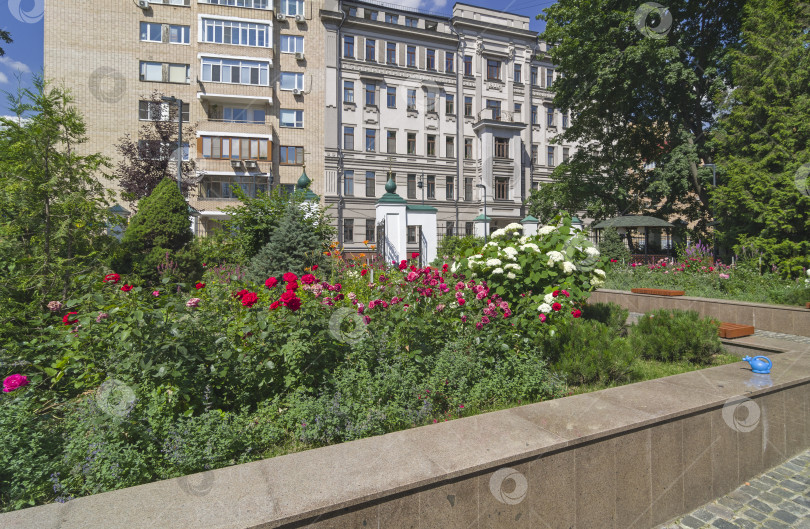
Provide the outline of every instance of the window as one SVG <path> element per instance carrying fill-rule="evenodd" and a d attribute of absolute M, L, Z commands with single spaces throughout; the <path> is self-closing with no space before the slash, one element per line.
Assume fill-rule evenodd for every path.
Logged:
<path fill-rule="evenodd" d="M 426 49 L 426 58 L 427 66 L 426 66 L 428 70 L 436 70 L 436 50 L 432 49 Z"/>
<path fill-rule="evenodd" d="M 366 219 L 366 232 L 365 239 L 370 243 L 375 243 L 375 234 L 376 226 L 375 219 Z"/>
<path fill-rule="evenodd" d="M 446 193 L 445 196 L 448 201 L 454 200 L 455 196 L 454 185 L 454 177 L 446 177 L 445 189 Z M 450 231 L 449 233 L 453 234 Z M 450 223 L 447 224 L 450 225 Z"/>
<path fill-rule="evenodd" d="M 231 107 L 227 106 L 223 108 L 221 119 L 225 122 L 240 123 L 265 124 L 266 113 L 264 109 L 259 109 L 243 107 Z"/>
<path fill-rule="evenodd" d="M 416 174 L 407 174 L 407 197 L 410 199 L 416 199 Z"/>
<path fill-rule="evenodd" d="M 350 127 L 346 126 L 344 129 L 344 150 L 354 150 L 354 127 Z"/>
<path fill-rule="evenodd" d="M 142 22 L 140 25 L 140 40 L 146 42 L 162 42 L 162 24 L 154 23 L 148 23 Z"/>
<path fill-rule="evenodd" d="M 426 92 L 426 112 L 436 112 L 436 104 L 437 94 L 432 92 Z"/>
<path fill-rule="evenodd" d="M 520 103 L 515 103 L 514 106 L 514 110 L 515 118 L 517 119 L 521 117 L 522 109 L 522 104 Z"/>
<path fill-rule="evenodd" d="M 344 80 L 344 95 L 343 99 L 344 103 L 354 103 L 354 82 L 350 81 Z"/>
<path fill-rule="evenodd" d="M 416 133 L 409 132 L 407 135 L 407 154 L 416 154 Z"/>
<path fill-rule="evenodd" d="M 538 145 L 532 145 L 531 150 L 531 163 L 533 164 L 537 164 L 539 163 L 538 156 L 538 152 L 539 150 Z"/>
<path fill-rule="evenodd" d="M 397 65 L 396 52 L 396 43 L 388 42 L 386 49 L 386 60 L 387 64 L 392 65 Z"/>
<path fill-rule="evenodd" d="M 446 138 L 445 153 L 446 158 L 455 158 L 455 146 L 454 137 L 450 136 L 447 136 Z"/>
<path fill-rule="evenodd" d="M 285 109 L 281 109 L 279 121 L 281 127 L 303 128 L 303 110 Z"/>
<path fill-rule="evenodd" d="M 464 158 L 467 159 L 472 159 L 473 155 L 472 148 L 473 147 L 472 142 L 472 138 L 465 138 L 464 143 Z"/>
<path fill-rule="evenodd" d="M 465 223 L 465 235 L 473 235 L 473 229 L 474 223 L 469 221 Z"/>
<path fill-rule="evenodd" d="M 304 162 L 304 147 L 284 146 L 279 146 L 279 152 L 280 164 L 285 165 L 302 165 Z"/>
<path fill-rule="evenodd" d="M 414 28 L 418 27 L 418 19 L 409 17 L 405 17 L 405 26 L 410 27 Z"/>
<path fill-rule="evenodd" d="M 302 36 L 281 35 L 280 40 L 280 51 L 283 53 L 304 53 L 304 37 Z"/>
<path fill-rule="evenodd" d="M 366 171 L 366 184 L 365 189 L 366 197 L 376 197 L 376 186 L 375 171 Z"/>
<path fill-rule="evenodd" d="M 357 8 L 355 7 L 348 7 L 348 9 L 344 9 L 344 11 L 346 11 L 348 16 L 355 17 L 357 16 Z"/>
<path fill-rule="evenodd" d="M 495 146 L 495 158 L 508 158 L 508 154 L 509 140 L 505 138 L 497 138 L 497 136 L 494 140 Z"/>
<path fill-rule="evenodd" d="M 365 106 L 376 106 L 376 84 L 372 82 L 370 83 L 366 83 L 365 88 Z"/>
<path fill-rule="evenodd" d="M 167 159 L 171 161 L 176 161 L 175 153 L 177 148 L 177 142 L 164 143 L 159 140 L 138 140 L 138 154 L 141 159 Z M 184 142 L 182 145 L 183 153 L 183 161 L 189 161 L 189 144 Z"/>
<path fill-rule="evenodd" d="M 209 4 L 259 9 L 270 9 L 268 0 L 200 0 L 200 3 L 205 3 Z M 183 3 L 184 0 L 163 0 L 163 3 L 168 3 L 174 5 L 189 5 L 188 0 Z"/>
<path fill-rule="evenodd" d="M 407 89 L 407 110 L 411 110 L 416 111 L 416 89 Z"/>
<path fill-rule="evenodd" d="M 455 235 L 455 225 L 453 221 L 447 221 L 446 225 L 446 229 L 445 233 L 447 236 L 451 236 Z"/>
<path fill-rule="evenodd" d="M 200 185 L 200 198 L 219 199 L 225 198 L 226 199 L 235 198 L 233 188 L 238 187 L 248 196 L 256 198 L 259 194 L 267 192 L 267 185 L 266 181 L 256 180 L 252 177 L 224 176 L 206 176 Z"/>
<path fill-rule="evenodd" d="M 471 96 L 465 96 L 464 99 L 464 116 L 467 117 L 472 117 L 473 112 L 472 105 L 473 101 L 473 97 Z"/>
<path fill-rule="evenodd" d="M 354 230 L 353 232 L 354 224 L 354 219 L 344 219 L 343 222 L 344 223 L 343 230 L 343 239 L 344 243 L 347 242 L 353 242 L 354 238 Z"/>
<path fill-rule="evenodd" d="M 150 62 L 140 62 L 140 80 L 151 82 L 163 82 L 185 84 L 189 84 L 189 65 L 179 64 L 173 64 Z"/>
<path fill-rule="evenodd" d="M 554 77 L 554 70 L 550 68 L 546 70 L 546 88 L 551 88 L 553 83 Z"/>
<path fill-rule="evenodd" d="M 267 138 L 237 138 L 213 136 L 202 136 L 199 140 L 198 148 L 201 146 L 202 158 L 241 160 L 271 160 L 270 148 L 273 146 Z"/>
<path fill-rule="evenodd" d="M 438 23 L 439 22 L 427 20 L 425 22 L 425 29 L 429 31 L 437 31 Z"/>
<path fill-rule="evenodd" d="M 497 100 L 487 100 L 486 104 L 486 108 L 492 110 L 492 119 L 497 120 L 501 120 L 501 102 Z"/>
<path fill-rule="evenodd" d="M 189 44 L 190 40 L 189 36 L 190 34 L 190 27 L 182 25 L 169 25 L 169 42 L 173 44 Z"/>
<path fill-rule="evenodd" d="M 569 160 L 569 148 L 565 147 L 562 149 L 563 153 L 563 163 L 567 163 Z"/>
<path fill-rule="evenodd" d="M 366 8 L 364 11 L 364 18 L 368 20 L 376 21 L 378 18 L 378 11 L 371 10 Z"/>
<path fill-rule="evenodd" d="M 407 46 L 406 51 L 406 67 L 416 67 L 416 50 L 415 46 Z"/>
<path fill-rule="evenodd" d="M 202 42 L 234 45 L 254 47 L 270 47 L 270 26 L 266 24 L 261 24 L 247 22 L 202 18 Z"/>
<path fill-rule="evenodd" d="M 517 83 L 522 83 L 521 77 L 522 67 L 520 64 L 515 64 L 514 67 L 514 82 Z"/>
<path fill-rule="evenodd" d="M 453 52 L 445 51 L 445 72 L 450 73 L 454 73 L 454 56 Z"/>
<path fill-rule="evenodd" d="M 281 72 L 280 77 L 280 89 L 283 90 L 295 90 L 293 89 L 303 90 L 304 86 L 304 78 L 303 73 Z"/>
<path fill-rule="evenodd" d="M 495 200 L 504 200 L 508 199 L 508 190 L 509 178 L 499 177 L 495 177 Z"/>
<path fill-rule="evenodd" d="M 471 76 L 473 75 L 472 70 L 472 56 L 468 55 L 464 55 L 464 75 L 467 76 Z"/>
<path fill-rule="evenodd" d="M 569 125 L 569 115 L 567 111 L 565 111 L 561 113 L 562 119 L 562 127 L 563 129 L 567 129 Z"/>
<path fill-rule="evenodd" d="M 497 60 L 489 59 L 487 61 L 487 80 L 500 80 L 501 62 Z"/>
<path fill-rule="evenodd" d="M 473 201 L 473 178 L 465 178 L 464 201 Z M 467 223 L 471 226 L 473 223 Z"/>
<path fill-rule="evenodd" d="M 531 108 L 531 122 L 534 126 L 538 124 L 538 106 L 536 105 L 532 105 Z"/>
<path fill-rule="evenodd" d="M 344 36 L 344 58 L 354 58 L 354 36 Z"/>
<path fill-rule="evenodd" d="M 446 94 L 445 99 L 445 112 L 447 115 L 451 115 L 455 113 L 454 106 L 454 95 L 452 94 Z"/>
<path fill-rule="evenodd" d="M 345 170 L 343 178 L 343 194 L 346 196 L 354 196 L 354 170 Z"/>
<path fill-rule="evenodd" d="M 427 145 L 426 156 L 436 156 L 436 135 L 427 135 Z"/>
<path fill-rule="evenodd" d="M 416 226 L 407 226 L 407 244 L 417 244 L 417 235 Z"/>
<path fill-rule="evenodd" d="M 396 87 L 388 86 L 387 89 L 387 108 L 396 108 Z"/>
<path fill-rule="evenodd" d="M 398 15 L 386 13 L 385 19 L 386 23 L 394 24 L 398 24 Z"/>
<path fill-rule="evenodd" d="M 139 103 L 139 119 L 147 121 L 169 121 L 172 111 L 176 111 L 176 105 L 165 102 L 161 102 L 142 100 Z M 184 103 L 182 110 L 182 122 L 189 123 L 189 103 Z M 176 122 L 176 115 L 174 120 Z"/>
<path fill-rule="evenodd" d="M 305 14 L 304 9 L 304 0 L 281 0 L 281 9 L 284 14 L 288 16 L 303 15 Z"/>
<path fill-rule="evenodd" d="M 396 131 L 389 130 L 387 133 L 387 152 L 392 154 L 396 154 Z"/>
<path fill-rule="evenodd" d="M 547 150 L 547 166 L 552 167 L 554 166 L 554 150 L 555 150 L 553 146 L 549 146 Z"/>
<path fill-rule="evenodd" d="M 431 175 L 427 175 L 427 199 L 435 199 L 436 183 L 435 176 Z"/>
<path fill-rule="evenodd" d="M 367 61 L 376 62 L 376 40 L 372 39 L 366 38 L 365 45 L 365 60 Z"/>
<path fill-rule="evenodd" d="M 538 68 L 534 66 L 532 66 L 530 70 L 531 80 L 531 84 L 535 86 L 539 85 L 538 84 Z"/>
<path fill-rule="evenodd" d="M 552 107 L 548 107 L 547 110 L 547 126 L 551 127 L 554 126 L 554 108 Z"/>
<path fill-rule="evenodd" d="M 376 152 L 376 129 L 366 129 L 366 152 Z"/>
<path fill-rule="evenodd" d="M 212 82 L 252 85 L 269 86 L 268 80 L 269 62 L 258 62 L 243 60 L 227 59 L 207 57 L 202 57 L 202 80 Z"/>

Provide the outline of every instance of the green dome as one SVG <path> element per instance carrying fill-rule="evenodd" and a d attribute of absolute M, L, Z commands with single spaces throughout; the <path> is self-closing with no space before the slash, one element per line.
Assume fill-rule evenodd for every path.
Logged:
<path fill-rule="evenodd" d="M 297 186 L 298 190 L 303 190 L 307 189 L 311 182 L 309 178 L 306 173 L 305 168 L 304 168 L 303 172 L 297 183 Z"/>
<path fill-rule="evenodd" d="M 391 179 L 391 174 L 389 171 L 389 177 L 385 185 L 385 189 L 387 193 L 395 193 L 396 189 L 397 188 L 396 183 L 392 177 Z"/>

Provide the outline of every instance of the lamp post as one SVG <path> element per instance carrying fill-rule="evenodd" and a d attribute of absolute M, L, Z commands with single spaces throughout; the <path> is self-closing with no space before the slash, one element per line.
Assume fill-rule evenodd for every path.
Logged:
<path fill-rule="evenodd" d="M 177 182 L 178 188 L 182 195 L 182 188 L 181 184 L 182 174 L 182 160 L 183 156 L 182 141 L 182 115 L 183 101 L 173 96 L 169 97 L 161 96 L 162 101 L 170 103 L 176 103 L 178 110 L 178 126 L 177 159 Z"/>
<path fill-rule="evenodd" d="M 425 199 L 424 178 L 424 173 L 422 172 L 418 181 L 417 186 L 421 191 L 422 189 L 422 205 L 425 205 Z"/>
<path fill-rule="evenodd" d="M 486 186 L 482 184 L 477 184 L 476 187 L 483 189 L 483 207 L 484 205 L 483 214 L 484 231 L 485 241 L 485 245 L 488 241 L 488 230 L 487 217 Z"/>
<path fill-rule="evenodd" d="M 716 235 L 716 220 L 714 212 L 712 206 L 712 217 L 713 219 L 712 224 L 713 232 L 712 230 L 713 240 L 713 261 L 716 262 L 717 258 Z M 704 164 L 704 167 L 711 167 L 713 174 L 713 187 L 716 191 L 716 165 L 713 163 L 709 164 Z"/>

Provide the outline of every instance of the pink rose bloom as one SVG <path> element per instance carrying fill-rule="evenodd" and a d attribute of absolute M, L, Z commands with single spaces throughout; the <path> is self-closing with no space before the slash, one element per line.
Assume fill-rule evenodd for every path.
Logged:
<path fill-rule="evenodd" d="M 481 323 L 486 324 L 490 323 L 490 321 L 488 317 L 486 316 L 482 316 Z"/>
<path fill-rule="evenodd" d="M 356 298 L 356 294 L 353 292 L 351 292 L 347 294 L 346 297 L 351 300 L 355 300 Z"/>
<path fill-rule="evenodd" d="M 50 301 L 47 306 L 49 310 L 53 312 L 57 312 L 61 310 L 63 308 L 63 304 L 59 301 Z"/>
<path fill-rule="evenodd" d="M 446 284 L 442 283 L 439 287 L 439 288 L 442 293 L 446 293 L 449 292 L 450 289 L 449 288 Z"/>
<path fill-rule="evenodd" d="M 24 375 L 18 374 L 14 374 L 5 378 L 3 382 L 3 392 L 7 393 L 13 391 L 29 384 L 29 379 Z"/>
<path fill-rule="evenodd" d="M 358 314 L 363 314 L 365 309 L 365 305 L 362 303 L 357 303 L 357 310 Z"/>
<path fill-rule="evenodd" d="M 483 323 L 479 322 L 478 321 L 475 325 L 476 329 L 478 330 L 482 330 L 483 328 Z"/>
<path fill-rule="evenodd" d="M 467 317 L 466 315 L 462 315 L 461 317 L 461 321 L 464 323 L 468 322 L 467 321 Z"/>
<path fill-rule="evenodd" d="M 445 309 L 445 305 L 443 304 L 438 304 L 436 308 L 436 311 L 440 312 L 444 310 Z"/>
<path fill-rule="evenodd" d="M 479 300 L 481 300 L 485 298 L 486 297 L 486 293 L 482 291 L 480 291 L 476 294 L 476 298 Z"/>
<path fill-rule="evenodd" d="M 507 309 L 504 311 L 503 318 L 505 319 L 511 316 L 512 314 L 511 310 Z"/>
<path fill-rule="evenodd" d="M 509 306 L 508 302 L 504 301 L 501 301 L 498 306 L 503 310 L 509 310 Z"/>
<path fill-rule="evenodd" d="M 201 301 L 201 299 L 199 298 L 190 298 L 186 303 L 187 307 L 197 307 Z"/>
<path fill-rule="evenodd" d="M 102 313 L 99 313 L 96 319 L 96 322 L 99 323 L 104 319 L 105 319 L 110 316 L 109 315 L 109 314 L 104 312 L 100 312 Z"/>
<path fill-rule="evenodd" d="M 416 272 L 412 271 L 410 272 L 409 272 L 406 278 L 406 279 L 408 282 L 412 282 L 418 278 L 418 274 Z"/>
<path fill-rule="evenodd" d="M 541 322 L 545 322 L 547 318 L 546 314 L 541 314 L 539 315 L 539 319 Z"/>
<path fill-rule="evenodd" d="M 364 321 L 367 326 L 370 323 L 371 319 L 369 316 L 365 315 L 364 317 Z"/>
<path fill-rule="evenodd" d="M 730 276 L 728 274 L 720 273 L 719 276 L 722 279 L 729 279 Z"/>
<path fill-rule="evenodd" d="M 455 288 L 457 291 L 466 289 L 465 288 L 465 284 L 462 282 L 457 282 Z"/>
<path fill-rule="evenodd" d="M 152 295 L 155 297 L 159 297 L 160 293 L 160 292 L 156 290 L 152 292 Z"/>

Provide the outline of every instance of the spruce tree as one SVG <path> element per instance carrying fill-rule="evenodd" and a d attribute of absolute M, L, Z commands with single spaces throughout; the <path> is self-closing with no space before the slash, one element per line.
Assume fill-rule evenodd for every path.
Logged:
<path fill-rule="evenodd" d="M 251 259 L 249 268 L 251 280 L 262 283 L 269 277 L 282 275 L 287 272 L 292 272 L 300 275 L 308 268 L 314 265 L 322 267 L 326 264 L 323 254 L 323 240 L 305 220 L 303 212 L 292 204 L 287 209 L 286 214 L 272 234 L 266 245 Z"/>
<path fill-rule="evenodd" d="M 608 227 L 603 230 L 601 239 L 598 245 L 598 249 L 604 258 L 611 259 L 615 259 L 621 262 L 628 262 L 630 259 L 630 252 L 626 244 L 620 237 L 616 229 L 612 227 Z"/>

